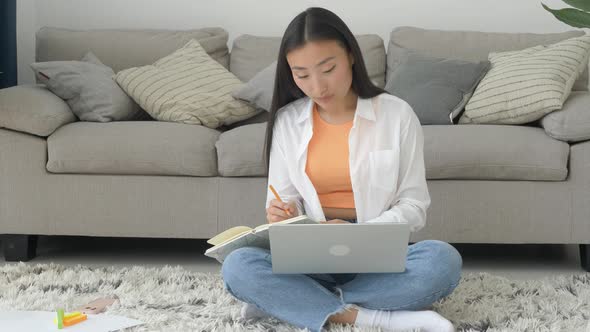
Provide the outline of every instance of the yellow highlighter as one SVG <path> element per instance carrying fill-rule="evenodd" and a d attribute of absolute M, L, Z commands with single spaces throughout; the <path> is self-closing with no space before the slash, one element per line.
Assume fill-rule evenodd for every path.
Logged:
<path fill-rule="evenodd" d="M 75 324 L 79 323 L 87 319 L 87 315 L 83 314 L 79 314 L 79 315 L 74 316 L 67 319 L 64 319 L 64 326 L 71 326 Z"/>
<path fill-rule="evenodd" d="M 76 316 L 81 315 L 81 312 L 75 311 L 77 312 L 67 313 L 69 314 L 64 314 L 63 318 L 62 318 L 63 320 Z M 57 318 L 54 318 L 54 323 L 57 323 Z"/>
<path fill-rule="evenodd" d="M 77 312 L 74 312 L 63 315 L 62 322 L 62 326 L 70 326 L 85 320 L 87 319 L 87 315 L 80 313 L 82 312 L 75 311 Z M 59 319 L 55 318 L 57 319 L 54 319 L 54 323 L 58 324 L 58 329 L 59 327 Z"/>

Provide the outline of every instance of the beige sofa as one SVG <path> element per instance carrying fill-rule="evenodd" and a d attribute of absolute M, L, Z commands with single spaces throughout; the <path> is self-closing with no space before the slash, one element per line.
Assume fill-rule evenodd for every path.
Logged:
<path fill-rule="evenodd" d="M 265 222 L 264 205 L 267 185 L 262 158 L 266 112 L 240 123 L 215 130 L 200 126 L 148 121 L 102 123 L 74 122 L 61 127 L 46 138 L 8 128 L 0 128 L 0 234 L 4 234 L 5 260 L 28 260 L 35 256 L 36 235 L 63 235 L 180 238 L 208 238 L 227 228 L 238 225 L 255 226 Z M 438 239 L 454 243 L 534 243 L 579 244 L 584 268 L 589 270 L 590 218 L 590 142 L 569 143 L 553 139 L 539 126 L 461 125 L 424 126 L 427 178 L 432 201 L 425 228 L 412 235 L 413 242 L 425 239 Z M 149 64 L 180 47 L 191 38 L 197 38 L 209 54 L 245 82 L 276 59 L 280 38 L 243 35 L 235 39 L 230 55 L 227 47 L 228 35 L 224 29 L 212 28 L 191 31 L 121 30 L 76 31 L 44 27 L 37 34 L 37 61 L 78 60 L 90 50 L 116 71 L 130 67 Z M 406 47 L 437 56 L 474 60 L 487 58 L 488 52 L 519 49 L 543 43 L 550 43 L 581 34 L 577 32 L 544 35 L 438 31 L 406 27 L 394 29 L 387 44 L 377 35 L 358 36 L 371 79 L 383 88 L 388 73 L 386 67 L 395 63 L 397 54 Z M 22 90 L 22 107 L 58 107 L 59 100 L 37 103 Z M 575 90 L 587 90 L 587 71 L 576 85 Z"/>

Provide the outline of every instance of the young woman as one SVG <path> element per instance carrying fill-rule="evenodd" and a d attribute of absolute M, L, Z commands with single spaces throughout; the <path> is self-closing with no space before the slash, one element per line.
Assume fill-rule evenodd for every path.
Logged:
<path fill-rule="evenodd" d="M 269 190 L 266 206 L 268 223 L 272 223 L 305 213 L 313 219 L 329 223 L 408 222 L 413 232 L 424 226 L 430 199 L 426 184 L 423 153 L 423 135 L 419 121 L 407 102 L 388 94 L 371 83 L 357 42 L 345 23 L 332 12 L 319 8 L 309 8 L 295 17 L 288 26 L 281 42 L 276 71 L 274 94 L 267 131 L 266 152 L 268 179 L 285 203 L 278 202 Z M 453 325 L 434 311 L 424 310 L 434 302 L 450 294 L 460 282 L 462 259 L 458 252 L 446 242 L 428 240 L 409 245 L 405 273 L 327 274 L 272 274 L 270 251 L 252 247 L 241 248 L 228 255 L 221 268 L 226 288 L 233 296 L 245 303 L 241 314 L 246 318 L 269 315 L 303 328 L 318 332 L 329 322 L 377 327 L 388 330 L 418 328 L 424 331 L 454 331 Z"/>

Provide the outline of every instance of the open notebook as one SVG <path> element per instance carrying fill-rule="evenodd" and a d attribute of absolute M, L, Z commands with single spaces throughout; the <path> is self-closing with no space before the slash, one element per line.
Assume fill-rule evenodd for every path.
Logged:
<path fill-rule="evenodd" d="M 270 248 L 269 233 L 268 229 L 273 225 L 278 224 L 318 224 L 318 222 L 311 219 L 307 215 L 302 215 L 271 224 L 265 224 L 252 228 L 245 226 L 239 226 L 231 228 L 215 236 L 207 241 L 212 247 L 205 251 L 205 255 L 217 259 L 221 264 L 225 259 L 225 257 L 234 250 L 239 248 L 253 246 L 268 249 Z"/>

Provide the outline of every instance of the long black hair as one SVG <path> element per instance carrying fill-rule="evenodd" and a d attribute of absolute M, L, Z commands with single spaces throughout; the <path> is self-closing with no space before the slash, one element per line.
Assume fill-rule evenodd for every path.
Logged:
<path fill-rule="evenodd" d="M 374 85 L 370 79 L 358 43 L 350 30 L 342 20 L 335 13 L 323 8 L 311 7 L 296 16 L 288 25 L 282 38 L 278 56 L 273 95 L 266 133 L 265 144 L 265 159 L 266 169 L 268 174 L 273 133 L 273 129 L 277 111 L 284 106 L 295 100 L 306 96 L 298 87 L 293 79 L 291 70 L 286 56 L 290 51 L 304 46 L 307 42 L 323 40 L 335 40 L 353 56 L 354 62 L 352 66 L 352 89 L 360 98 L 372 98 L 386 91 Z"/>

